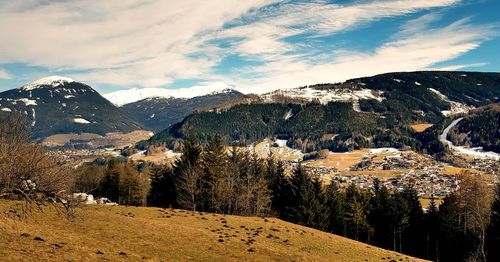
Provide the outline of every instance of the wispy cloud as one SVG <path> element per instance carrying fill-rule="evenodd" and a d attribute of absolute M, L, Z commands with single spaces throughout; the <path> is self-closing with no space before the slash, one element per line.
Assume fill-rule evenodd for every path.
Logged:
<path fill-rule="evenodd" d="M 341 81 L 349 78 L 391 71 L 417 70 L 431 68 L 437 63 L 448 61 L 476 48 L 490 36 L 494 30 L 490 25 L 476 25 L 467 18 L 436 27 L 431 25 L 442 17 L 435 13 L 425 14 L 402 25 L 397 33 L 387 37 L 386 42 L 377 47 L 362 51 L 336 47 L 334 43 L 324 43 L 319 53 L 314 40 L 363 27 L 383 19 L 409 15 L 418 12 L 457 5 L 460 0 L 375 0 L 356 2 L 348 4 L 335 4 L 325 0 L 307 1 L 252 0 L 246 1 L 219 0 L 203 1 L 194 0 L 174 1 L 149 0 L 141 2 L 129 0 L 54 2 L 31 0 L 20 2 L 6 2 L 0 11 L 0 34 L 5 36 L 0 43 L 0 64 L 17 63 L 41 66 L 70 73 L 71 77 L 87 82 L 108 84 L 126 87 L 155 87 L 173 84 L 180 79 L 199 79 L 207 83 L 221 81 L 238 87 L 244 92 L 260 92 L 280 88 L 289 88 L 312 83 Z M 243 64 L 225 72 L 214 70 L 225 58 L 233 55 L 260 62 L 251 66 Z"/>
<path fill-rule="evenodd" d="M 0 79 L 10 79 L 11 77 L 11 75 L 5 70 L 1 68 L 0 69 Z"/>
<path fill-rule="evenodd" d="M 205 73 L 218 61 L 212 57 L 194 58 L 188 55 L 199 50 L 196 35 L 203 31 L 221 28 L 226 22 L 239 17 L 251 9 L 266 5 L 272 2 L 268 0 L 230 1 L 219 0 L 207 1 L 188 0 L 180 1 L 150 1 L 142 2 L 127 0 L 110 0 L 108 1 L 82 1 L 43 3 L 47 1 L 32 1 L 28 4 L 19 2 L 19 4 L 10 3 L 0 10 L 0 34 L 4 36 L 0 42 L 0 64 L 18 62 L 60 69 L 83 71 L 81 77 L 112 84 L 135 85 L 157 85 L 169 83 L 174 78 L 187 78 Z"/>
<path fill-rule="evenodd" d="M 391 37 L 391 41 L 384 44 L 371 52 L 360 52 L 348 50 L 338 50 L 325 57 L 319 58 L 315 63 L 296 56 L 283 56 L 279 59 L 261 66 L 247 69 L 265 75 L 258 79 L 246 79 L 235 84 L 250 90 L 254 87 L 259 87 L 259 91 L 286 87 L 290 88 L 313 83 L 344 81 L 345 79 L 387 72 L 398 71 L 409 71 L 429 69 L 434 65 L 441 62 L 450 60 L 478 47 L 481 43 L 494 33 L 493 26 L 477 25 L 470 24 L 468 19 L 461 19 L 443 27 L 432 28 L 428 25 L 435 19 L 428 19 L 426 24 L 420 24 L 418 29 L 407 30 L 408 26 L 412 21 L 402 27 L 402 31 Z M 421 18 L 417 19 L 422 22 Z"/>

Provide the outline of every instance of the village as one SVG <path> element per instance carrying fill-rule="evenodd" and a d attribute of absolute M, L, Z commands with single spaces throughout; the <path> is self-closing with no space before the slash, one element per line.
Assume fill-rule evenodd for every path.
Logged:
<path fill-rule="evenodd" d="M 497 161 L 485 159 L 469 159 L 465 162 L 458 157 L 450 157 L 453 164 L 436 161 L 433 157 L 410 150 L 401 150 L 393 148 L 362 149 L 344 153 L 337 153 L 324 150 L 316 154 L 312 157 L 303 153 L 299 150 L 288 147 L 285 140 L 265 140 L 243 149 L 254 151 L 259 157 L 273 156 L 284 163 L 285 172 L 290 174 L 296 166 L 300 164 L 308 171 L 313 174 L 318 175 L 325 184 L 335 182 L 344 187 L 354 184 L 363 189 L 372 189 L 376 181 L 391 191 L 401 191 L 409 187 L 415 188 L 420 198 L 425 199 L 442 199 L 459 188 L 457 175 L 464 172 L 492 174 L 492 178 L 497 179 L 500 167 Z M 57 156 L 61 162 L 76 168 L 83 163 L 93 161 L 98 158 L 126 156 L 130 161 L 139 162 L 150 162 L 158 164 L 171 163 L 181 155 L 165 148 L 154 147 L 148 151 L 142 151 L 132 150 L 132 153 L 128 153 L 129 148 L 121 149 L 108 148 L 104 149 L 56 150 L 47 152 L 50 156 Z"/>

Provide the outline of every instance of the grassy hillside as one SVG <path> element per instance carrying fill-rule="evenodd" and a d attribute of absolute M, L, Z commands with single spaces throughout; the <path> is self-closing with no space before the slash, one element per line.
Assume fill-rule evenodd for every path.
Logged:
<path fill-rule="evenodd" d="M 15 220 L 5 217 L 13 202 L 0 201 L 0 258 L 10 261 L 63 261 L 74 260 L 87 261 L 104 260 L 113 261 L 117 260 L 144 261 L 183 261 L 187 260 L 204 261 L 372 261 L 414 261 L 415 259 L 407 256 L 378 248 L 337 236 L 274 219 L 268 219 L 252 217 L 242 217 L 190 212 L 181 210 L 116 206 L 88 206 L 76 210 L 77 217 L 71 221 L 63 219 L 53 211 L 46 210 L 42 213 L 36 214 L 24 220 Z"/>

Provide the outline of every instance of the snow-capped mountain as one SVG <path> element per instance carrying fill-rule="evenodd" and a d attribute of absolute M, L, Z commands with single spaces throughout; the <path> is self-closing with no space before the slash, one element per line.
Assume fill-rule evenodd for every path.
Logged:
<path fill-rule="evenodd" d="M 219 82 L 208 85 L 202 86 L 195 86 L 187 88 L 172 89 L 162 88 L 135 88 L 124 90 L 114 91 L 103 96 L 117 106 L 121 106 L 138 101 L 148 98 L 172 98 L 187 99 L 197 97 L 222 93 L 228 93 L 236 91 L 232 87 L 224 83 Z"/>
<path fill-rule="evenodd" d="M 108 132 L 127 131 L 142 129 L 142 126 L 135 121 L 122 110 L 112 104 L 89 86 L 69 78 L 57 76 L 46 77 L 25 85 L 19 88 L 6 91 L 0 93 L 0 113 L 3 114 L 17 112 L 25 115 L 31 125 L 34 138 L 42 138 L 53 134 L 68 133 L 80 133 L 82 132 L 104 134 Z"/>

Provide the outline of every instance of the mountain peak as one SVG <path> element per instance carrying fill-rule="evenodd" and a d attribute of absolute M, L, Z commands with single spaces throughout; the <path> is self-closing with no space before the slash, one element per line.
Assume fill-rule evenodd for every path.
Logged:
<path fill-rule="evenodd" d="M 72 79 L 67 77 L 58 76 L 54 75 L 55 76 L 48 76 L 35 81 L 25 85 L 21 88 L 24 90 L 30 90 L 35 89 L 41 86 L 51 86 L 56 87 L 60 85 L 63 85 L 67 83 L 75 82 L 76 81 Z"/>

